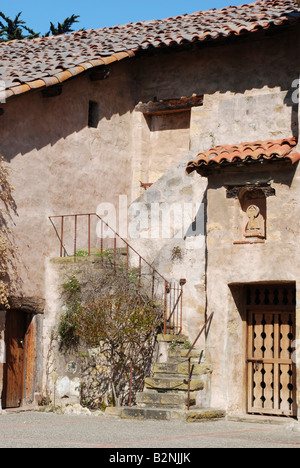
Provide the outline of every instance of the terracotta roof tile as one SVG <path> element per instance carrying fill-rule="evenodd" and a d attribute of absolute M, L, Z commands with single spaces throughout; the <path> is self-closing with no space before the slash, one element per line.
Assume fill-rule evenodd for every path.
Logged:
<path fill-rule="evenodd" d="M 218 10 L 201 11 L 188 15 L 184 15 L 166 19 L 140 22 L 96 30 L 80 31 L 63 35 L 0 43 L 0 77 L 6 84 L 6 88 L 11 91 L 6 95 L 15 94 L 16 88 L 25 83 L 30 88 L 35 88 L 34 81 L 45 79 L 45 87 L 50 85 L 49 77 L 57 77 L 59 81 L 63 77 L 60 73 L 69 70 L 73 70 L 69 76 L 73 76 L 78 70 L 74 67 L 82 66 L 82 71 L 91 66 L 97 66 L 133 56 L 138 52 L 156 48 L 180 46 L 190 43 L 210 41 L 254 32 L 258 30 L 293 24 L 300 21 L 300 12 L 297 8 L 297 0 L 260 0 L 254 3 L 246 4 L 239 6 L 231 6 Z"/>
<path fill-rule="evenodd" d="M 300 153 L 292 150 L 297 146 L 297 139 L 293 137 L 285 139 L 264 141 L 258 141 L 250 143 L 243 143 L 235 145 L 221 145 L 204 152 L 199 153 L 196 158 L 188 163 L 186 170 L 187 174 L 189 174 L 196 170 L 201 173 L 210 168 L 220 167 L 226 165 L 233 164 L 266 160 L 287 160 L 293 164 L 300 160 Z"/>

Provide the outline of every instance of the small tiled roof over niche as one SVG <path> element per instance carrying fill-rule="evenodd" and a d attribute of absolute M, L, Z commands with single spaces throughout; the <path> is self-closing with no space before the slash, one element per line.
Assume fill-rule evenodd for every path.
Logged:
<path fill-rule="evenodd" d="M 300 153 L 294 150 L 297 144 L 297 139 L 293 137 L 285 139 L 262 141 L 258 141 L 250 143 L 243 143 L 235 145 L 221 145 L 198 154 L 196 158 L 188 163 L 186 170 L 187 174 L 191 174 L 195 170 L 200 173 L 215 168 L 244 163 L 285 160 L 293 164 L 300 160 Z"/>
<path fill-rule="evenodd" d="M 263 30 L 278 30 L 283 26 L 289 26 L 300 22 L 300 12 L 297 6 L 297 0 L 261 0 L 240 6 L 230 6 L 219 10 L 213 9 L 206 11 L 159 20 L 145 21 L 94 30 L 85 30 L 58 36 L 44 37 L 28 40 L 17 40 L 0 43 L 0 78 L 5 84 L 6 91 L 1 93 L 1 98 L 7 99 L 34 89 L 40 89 L 60 83 L 89 69 L 135 56 L 137 54 L 164 48 L 165 49 L 184 47 L 188 45 L 241 36 Z"/>

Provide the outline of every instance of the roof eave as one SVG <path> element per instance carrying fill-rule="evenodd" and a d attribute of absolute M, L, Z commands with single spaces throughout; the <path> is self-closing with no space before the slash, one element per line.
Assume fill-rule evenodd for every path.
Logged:
<path fill-rule="evenodd" d="M 97 67 L 106 66 L 115 62 L 118 62 L 127 58 L 135 57 L 135 51 L 127 51 L 114 53 L 111 56 L 94 59 L 86 62 L 83 62 L 78 65 L 62 71 L 60 71 L 52 75 L 23 83 L 17 84 L 16 86 L 12 86 L 2 91 L 0 89 L 0 103 L 5 104 L 5 102 L 13 98 L 26 93 L 37 90 L 41 91 L 49 87 L 61 84 L 81 74 L 90 69 L 93 69 Z"/>
<path fill-rule="evenodd" d="M 186 174 L 189 175 L 196 171 L 200 175 L 206 177 L 210 176 L 217 173 L 221 173 L 225 169 L 230 171 L 230 169 L 235 169 L 239 167 L 243 168 L 251 166 L 252 167 L 265 166 L 269 166 L 280 163 L 285 167 L 291 167 L 295 165 L 299 162 L 300 158 L 300 153 L 295 152 L 290 155 L 283 157 L 274 157 L 270 159 L 260 158 L 255 160 L 249 159 L 245 161 L 235 161 L 231 162 L 225 161 L 221 163 L 212 162 L 195 165 L 191 164 L 187 166 L 186 170 Z"/>

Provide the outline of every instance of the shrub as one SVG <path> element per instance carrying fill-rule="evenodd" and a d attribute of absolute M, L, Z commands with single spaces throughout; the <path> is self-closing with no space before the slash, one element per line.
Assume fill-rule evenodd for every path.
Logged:
<path fill-rule="evenodd" d="M 12 196 L 12 192 L 14 189 L 10 184 L 8 178 L 8 173 L 9 173 L 7 165 L 4 163 L 4 159 L 0 155 L 0 203 L 1 201 L 0 210 L 0 305 L 3 305 L 7 308 L 9 308 L 8 298 L 10 293 L 9 268 L 14 253 L 14 249 L 11 241 L 9 237 L 11 233 L 7 226 L 6 219 L 11 208 L 15 209 L 15 205 Z"/>
<path fill-rule="evenodd" d="M 162 323 L 162 311 L 160 302 L 149 298 L 144 289 L 140 290 L 140 284 L 135 273 L 126 270 L 120 265 L 115 269 L 109 261 L 102 269 L 97 271 L 90 269 L 83 279 L 84 285 L 79 283 L 78 279 L 72 274 L 63 285 L 63 291 L 65 298 L 65 311 L 62 315 L 58 327 L 58 332 L 61 350 L 66 352 L 76 350 L 81 361 L 82 384 L 81 389 L 82 402 L 92 408 L 100 407 L 105 399 L 111 401 L 117 399 L 120 404 L 128 404 L 130 365 L 132 356 L 136 356 L 133 362 L 133 399 L 136 392 L 142 390 L 144 385 L 144 378 L 150 373 L 155 342 L 157 332 Z"/>

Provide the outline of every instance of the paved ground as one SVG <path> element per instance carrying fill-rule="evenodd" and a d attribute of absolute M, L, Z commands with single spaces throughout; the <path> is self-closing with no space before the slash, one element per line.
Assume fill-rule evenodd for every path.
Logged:
<path fill-rule="evenodd" d="M 0 415 L 0 448 L 100 448 L 105 449 L 105 458 L 117 453 L 116 449 L 129 449 L 130 453 L 135 453 L 134 449 L 145 448 L 158 449 L 162 452 L 167 449 L 219 448 L 300 448 L 300 439 L 299 424 L 289 421 L 285 424 L 263 424 L 244 422 L 236 422 L 224 420 L 198 423 L 186 423 L 178 421 L 169 422 L 122 420 L 118 418 L 104 416 L 100 417 L 77 415 L 58 415 L 51 413 L 25 412 L 21 413 L 9 413 Z M 145 451 L 143 457 L 149 452 Z"/>

